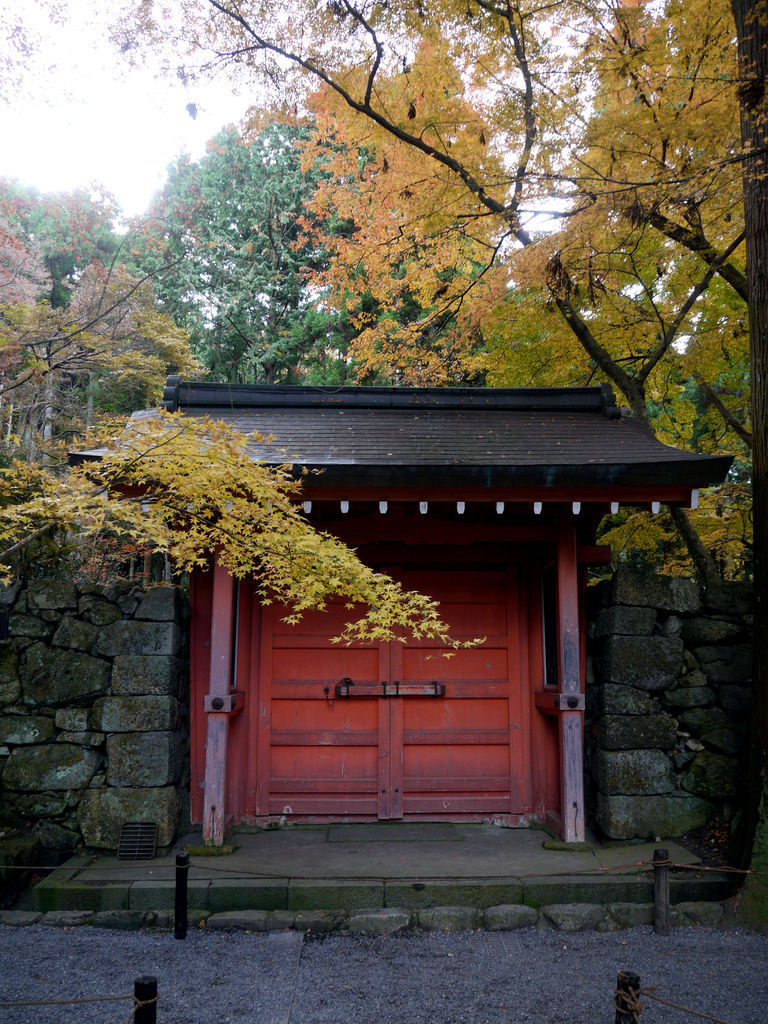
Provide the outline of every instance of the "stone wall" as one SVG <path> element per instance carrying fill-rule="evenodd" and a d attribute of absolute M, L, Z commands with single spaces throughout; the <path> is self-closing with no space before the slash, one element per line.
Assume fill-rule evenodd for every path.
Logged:
<path fill-rule="evenodd" d="M 735 810 L 743 762 L 751 684 L 751 596 L 742 584 L 727 584 L 717 596 L 702 597 L 699 588 L 689 580 L 661 576 L 649 577 L 620 569 L 612 581 L 588 590 L 589 649 L 587 691 L 588 767 L 593 783 L 593 816 L 600 831 L 611 839 L 678 835 L 704 824 L 715 812 L 729 820 Z"/>
<path fill-rule="evenodd" d="M 133 584 L 76 587 L 69 581 L 38 580 L 0 587 L 0 611 L 8 615 L 8 637 L 0 643 L 0 795 L 5 818 L 28 823 L 46 849 L 68 850 L 82 842 L 91 847 L 116 848 L 124 821 L 158 822 L 160 847 L 171 844 L 186 803 L 188 780 L 187 636 L 188 612 L 185 596 L 175 587 L 157 586 L 145 591 Z"/>

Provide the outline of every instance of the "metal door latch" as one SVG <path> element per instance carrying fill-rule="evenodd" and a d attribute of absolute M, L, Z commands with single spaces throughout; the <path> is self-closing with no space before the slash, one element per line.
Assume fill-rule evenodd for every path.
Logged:
<path fill-rule="evenodd" d="M 350 687 L 355 686 L 350 677 L 344 677 L 335 687 L 335 697 L 350 697 Z"/>

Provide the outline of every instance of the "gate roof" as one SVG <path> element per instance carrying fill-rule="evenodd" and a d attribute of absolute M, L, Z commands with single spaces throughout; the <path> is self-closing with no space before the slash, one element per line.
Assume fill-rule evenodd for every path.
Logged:
<path fill-rule="evenodd" d="M 610 386 L 516 389 L 257 386 L 184 381 L 177 377 L 168 377 L 162 404 L 166 409 L 223 420 L 247 434 L 258 433 L 273 438 L 269 443 L 253 441 L 253 456 L 269 463 L 285 463 L 324 471 L 318 485 L 466 485 L 486 487 L 651 486 L 663 483 L 696 488 L 723 481 L 732 457 L 699 455 L 663 445 L 639 422 L 621 413 Z"/>

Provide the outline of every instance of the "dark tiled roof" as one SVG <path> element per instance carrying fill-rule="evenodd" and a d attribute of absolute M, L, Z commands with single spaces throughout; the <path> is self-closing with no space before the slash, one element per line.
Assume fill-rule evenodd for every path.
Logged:
<path fill-rule="evenodd" d="M 268 462 L 286 461 L 310 467 L 322 467 L 324 483 L 392 484 L 561 485 L 652 485 L 662 481 L 697 487 L 723 480 L 731 458 L 694 455 L 661 444 L 640 423 L 620 416 L 610 387 L 551 389 L 429 389 L 261 387 L 197 384 L 169 378 L 164 404 L 168 408 L 223 420 L 247 434 L 258 432 L 275 438 L 270 444 L 253 443 L 254 455 Z"/>

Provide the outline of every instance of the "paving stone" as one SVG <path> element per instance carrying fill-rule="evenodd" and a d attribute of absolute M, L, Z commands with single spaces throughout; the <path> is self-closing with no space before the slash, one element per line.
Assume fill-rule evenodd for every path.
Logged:
<path fill-rule="evenodd" d="M 676 909 L 695 924 L 710 927 L 715 927 L 720 924 L 724 913 L 722 905 L 718 903 L 699 901 L 677 903 Z"/>
<path fill-rule="evenodd" d="M 264 931 L 268 930 L 269 911 L 252 909 L 250 910 L 242 910 L 213 913 L 206 919 L 206 928 L 214 930 L 233 930 Z"/>
<path fill-rule="evenodd" d="M 537 924 L 539 915 L 535 908 L 520 904 L 504 904 L 485 909 L 483 917 L 485 928 L 492 931 L 514 929 L 533 926 Z"/>
<path fill-rule="evenodd" d="M 349 930 L 354 934 L 370 935 L 389 934 L 409 929 L 411 921 L 411 914 L 406 908 L 388 908 L 361 910 L 352 914 L 349 919 Z"/>
<path fill-rule="evenodd" d="M 559 931 L 571 933 L 593 929 L 606 918 L 606 908 L 600 905 L 583 903 L 576 903 L 572 904 L 558 904 L 541 907 L 541 914 Z"/>
<path fill-rule="evenodd" d="M 678 905 L 683 902 L 699 902 L 716 903 L 726 899 L 733 895 L 734 880 L 732 875 L 720 874 L 709 871 L 700 876 L 692 877 L 693 872 L 685 872 L 685 877 L 670 877 L 670 897 L 672 903 Z"/>
<path fill-rule="evenodd" d="M 208 908 L 214 913 L 236 910 L 275 910 L 288 908 L 288 879 L 259 878 L 250 880 L 236 879 L 216 879 L 210 882 L 208 889 Z M 301 909 L 292 905 L 290 909 Z"/>
<path fill-rule="evenodd" d="M 137 930 L 144 926 L 144 912 L 140 910 L 105 910 L 96 912 L 92 917 L 91 924 L 95 927 L 111 928 L 121 930 Z"/>
<path fill-rule="evenodd" d="M 55 912 L 86 911 L 90 914 L 102 910 L 123 909 L 128 906 L 129 884 L 110 884 L 102 882 L 88 883 L 61 881 L 55 877 L 59 872 L 55 873 L 36 885 L 32 892 L 32 899 L 37 910 Z"/>
<path fill-rule="evenodd" d="M 653 896 L 653 883 L 649 878 L 636 875 L 602 874 L 588 877 L 583 875 L 545 877 L 538 879 L 526 879 L 524 885 L 524 901 L 526 905 L 541 908 L 546 905 L 579 903 L 606 904 L 612 902 L 647 902 Z"/>
<path fill-rule="evenodd" d="M 289 928 L 293 928 L 295 923 L 296 913 L 288 910 L 275 910 L 269 912 L 267 920 L 267 926 L 269 930 L 277 930 Z"/>
<path fill-rule="evenodd" d="M 0 925 L 23 927 L 29 926 L 38 922 L 42 915 L 38 912 L 34 911 L 14 910 L 0 910 Z"/>
<path fill-rule="evenodd" d="M 460 906 L 446 906 L 442 907 L 425 908 L 418 911 L 418 924 L 422 929 L 430 931 L 466 931 L 477 927 L 478 921 L 478 912 L 476 907 Z"/>
<path fill-rule="evenodd" d="M 607 912 L 619 928 L 629 928 L 644 925 L 654 924 L 655 908 L 653 903 L 640 904 L 630 903 L 615 903 L 607 905 Z"/>
<path fill-rule="evenodd" d="M 145 911 L 143 915 L 145 927 L 166 931 L 170 931 L 174 930 L 175 924 L 175 914 L 171 911 L 153 910 L 155 911 Z M 210 917 L 210 911 L 196 909 L 194 910 L 189 910 L 187 915 L 189 928 L 199 927 L 202 924 Z"/>
<path fill-rule="evenodd" d="M 82 926 L 90 924 L 94 915 L 92 910 L 69 910 L 67 911 L 51 911 L 44 913 L 39 923 L 46 926 L 57 927 L 69 927 Z"/>
<path fill-rule="evenodd" d="M 342 911 L 330 911 L 316 910 L 314 911 L 300 911 L 296 913 L 294 927 L 299 930 L 325 933 L 341 929 L 346 926 L 349 917 Z"/>
<path fill-rule="evenodd" d="M 172 879 L 159 880 L 143 880 L 135 881 L 130 887 L 128 902 L 128 907 L 133 910 L 149 911 L 154 910 L 171 910 L 175 904 L 175 883 Z M 187 885 L 188 909 L 204 909 L 208 907 L 208 893 L 210 882 L 206 879 L 190 879 Z"/>

